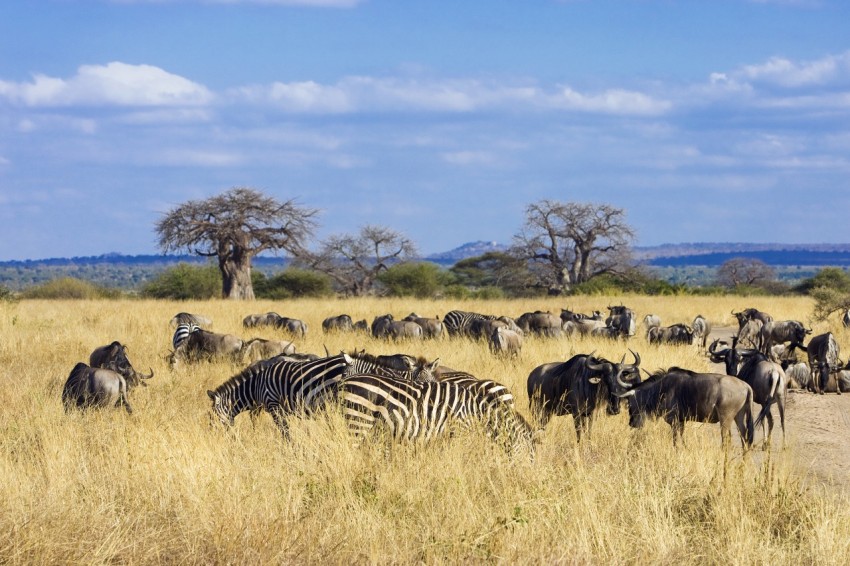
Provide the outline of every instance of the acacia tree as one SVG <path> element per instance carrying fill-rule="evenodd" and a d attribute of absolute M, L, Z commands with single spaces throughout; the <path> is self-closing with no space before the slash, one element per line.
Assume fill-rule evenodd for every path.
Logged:
<path fill-rule="evenodd" d="M 185 202 L 163 216 L 156 224 L 156 231 L 159 236 L 158 246 L 165 252 L 183 250 L 200 256 L 217 257 L 222 277 L 222 297 L 233 299 L 254 299 L 251 278 L 252 258 L 266 250 L 283 251 L 297 257 L 305 253 L 305 241 L 311 237 L 315 228 L 314 218 L 319 211 L 298 205 L 292 200 L 281 202 L 258 191 L 247 187 L 235 187 L 222 194 L 205 199 Z"/>
<path fill-rule="evenodd" d="M 345 294 L 355 296 L 364 295 L 372 291 L 379 274 L 385 271 L 394 264 L 411 259 L 416 256 L 416 247 L 409 239 L 399 232 L 383 226 L 366 225 L 355 235 L 348 234 L 332 236 L 322 243 L 318 252 L 309 256 L 308 264 L 312 269 L 325 273 L 333 279 Z"/>
<path fill-rule="evenodd" d="M 726 261 L 718 268 L 716 277 L 720 284 L 730 287 L 735 287 L 740 285 L 755 286 L 763 285 L 772 281 L 775 279 L 775 272 L 769 265 L 758 259 L 742 257 L 736 257 Z"/>
<path fill-rule="evenodd" d="M 601 274 L 621 274 L 630 266 L 630 244 L 634 237 L 633 229 L 626 223 L 624 210 L 607 204 L 581 203 L 544 200 L 527 206 L 525 224 L 515 237 L 511 252 L 518 257 L 532 262 L 532 268 L 553 293 L 568 291 L 575 285 L 585 282 Z"/>

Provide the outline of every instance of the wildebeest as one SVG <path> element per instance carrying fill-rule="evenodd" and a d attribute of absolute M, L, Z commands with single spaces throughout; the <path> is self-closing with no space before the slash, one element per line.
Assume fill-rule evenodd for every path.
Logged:
<path fill-rule="evenodd" d="M 147 375 L 138 373 L 132 366 L 127 356 L 127 347 L 116 340 L 110 344 L 96 348 L 90 355 L 89 362 L 89 366 L 93 368 L 106 368 L 121 374 L 124 378 L 129 388 L 139 385 L 147 386 L 144 380 L 152 378 L 154 374 L 152 368 Z"/>
<path fill-rule="evenodd" d="M 243 340 L 235 335 L 214 333 L 203 329 L 199 329 L 190 333 L 186 338 L 168 357 L 169 366 L 173 369 L 181 361 L 190 363 L 200 361 L 211 361 L 219 359 L 223 359 L 233 362 L 241 362 Z"/>
<path fill-rule="evenodd" d="M 556 337 L 562 335 L 562 321 L 560 317 L 554 315 L 549 312 L 537 311 L 533 312 L 528 312 L 523 314 L 516 319 L 517 326 L 525 333 L 535 334 L 543 336 Z"/>
<path fill-rule="evenodd" d="M 129 387 L 124 377 L 119 373 L 110 369 L 102 368 L 94 368 L 80 361 L 71 371 L 63 387 L 62 400 L 66 412 L 74 408 L 83 409 L 93 407 L 117 407 L 122 404 L 128 413 L 132 413 L 132 408 L 128 399 Z"/>
<path fill-rule="evenodd" d="M 444 326 L 438 315 L 433 318 L 423 317 L 415 313 L 411 313 L 402 321 L 413 322 L 422 327 L 423 337 L 426 338 L 441 338 L 444 331 Z"/>
<path fill-rule="evenodd" d="M 212 322 L 208 317 L 201 315 L 183 312 L 180 312 L 170 319 L 170 326 L 174 328 L 181 324 L 193 324 L 196 326 L 204 328 L 211 326 Z"/>
<path fill-rule="evenodd" d="M 274 326 L 280 318 L 279 314 L 275 312 L 266 312 L 268 313 L 246 315 L 243 320 L 243 328 L 252 328 L 262 326 Z"/>
<path fill-rule="evenodd" d="M 634 364 L 625 364 L 625 358 L 619 363 L 613 363 L 603 358 L 597 358 L 592 355 L 576 355 L 565 362 L 554 362 L 541 365 L 530 372 L 527 381 L 527 386 L 530 408 L 538 419 L 541 427 L 545 427 L 552 416 L 572 414 L 578 442 L 584 431 L 589 431 L 591 417 L 598 406 L 607 395 L 607 414 L 618 414 L 620 409 L 620 400 L 618 396 L 640 379 L 639 374 L 640 356 L 633 352 Z"/>
<path fill-rule="evenodd" d="M 350 315 L 345 314 L 335 316 L 331 316 L 324 319 L 322 323 L 323 332 L 326 333 L 337 331 L 349 331 L 353 329 L 353 321 Z"/>
<path fill-rule="evenodd" d="M 761 351 L 763 346 L 764 333 L 763 332 L 764 323 L 760 320 L 756 319 L 746 320 L 740 327 L 737 336 L 737 341 L 742 347 L 754 349 Z"/>
<path fill-rule="evenodd" d="M 617 330 L 619 335 L 625 337 L 634 336 L 636 332 L 636 317 L 634 311 L 627 307 L 621 305 L 617 306 L 608 306 L 609 314 L 605 321 L 607 327 Z"/>
<path fill-rule="evenodd" d="M 804 325 L 799 321 L 791 320 L 775 321 L 765 323 L 762 327 L 761 350 L 764 354 L 775 345 L 788 343 L 795 344 L 802 344 L 806 337 L 806 335 L 812 333 L 811 329 L 806 329 Z"/>
<path fill-rule="evenodd" d="M 362 319 L 356 322 L 355 322 L 353 326 L 354 330 L 359 331 L 369 332 L 370 330 L 368 322 L 366 319 Z"/>
<path fill-rule="evenodd" d="M 680 323 L 665 327 L 656 327 L 650 328 L 647 332 L 647 339 L 650 344 L 693 344 L 694 338 L 694 330 L 689 326 Z"/>
<path fill-rule="evenodd" d="M 707 339 L 712 329 L 711 323 L 706 318 L 699 313 L 694 319 L 691 326 L 694 333 L 694 337 L 699 343 L 702 348 L 706 348 Z"/>
<path fill-rule="evenodd" d="M 661 327 L 661 320 L 660 316 L 653 314 L 646 314 L 643 320 L 644 325 L 648 332 L 649 328 L 657 327 Z"/>
<path fill-rule="evenodd" d="M 785 372 L 779 363 L 772 361 L 763 353 L 754 351 L 741 352 L 744 361 L 737 373 L 737 377 L 748 384 L 753 392 L 753 401 L 763 406 L 753 425 L 757 427 L 766 418 L 768 429 L 765 441 L 769 442 L 773 427 L 772 405 L 776 405 L 778 409 L 783 436 L 783 446 L 785 441 L 785 408 L 787 393 L 787 378 Z"/>
<path fill-rule="evenodd" d="M 254 338 L 243 343 L 241 355 L 243 363 L 252 363 L 260 360 L 267 359 L 277 356 L 294 354 L 296 349 L 294 345 L 291 341 L 275 340 L 271 340 L 260 338 Z"/>
<path fill-rule="evenodd" d="M 754 423 L 752 410 L 753 392 L 749 385 L 735 377 L 712 373 L 697 373 L 681 368 L 674 367 L 658 372 L 645 381 L 627 390 L 622 396 L 629 398 L 630 427 L 639 428 L 643 426 L 646 416 L 661 417 L 671 426 L 674 446 L 683 434 L 685 421 L 720 423 L 722 444 L 727 450 L 731 441 L 731 426 L 736 423 L 745 450 L 752 446 L 754 434 Z"/>
<path fill-rule="evenodd" d="M 809 365 L 812 373 L 812 384 L 815 392 L 821 394 L 825 393 L 829 380 L 831 372 L 835 372 L 841 369 L 842 364 L 839 358 L 840 350 L 834 336 L 830 331 L 829 332 L 812 337 L 806 346 L 800 346 L 801 349 L 807 352 Z M 837 393 L 841 395 L 841 389 L 837 387 Z"/>
<path fill-rule="evenodd" d="M 492 353 L 499 355 L 504 355 L 512 357 L 519 356 L 523 343 L 522 335 L 506 327 L 496 327 L 491 335 L 489 342 L 489 347 Z"/>
<path fill-rule="evenodd" d="M 736 313 L 733 310 L 732 314 L 736 317 L 739 325 L 739 329 L 745 325 L 747 321 L 754 320 L 759 320 L 763 325 L 773 321 L 773 317 L 767 313 L 754 308 L 748 308 Z"/>
<path fill-rule="evenodd" d="M 422 327 L 414 322 L 406 321 L 395 321 L 391 313 L 375 317 L 371 326 L 372 336 L 376 338 L 389 338 L 397 340 L 402 339 L 421 339 L 423 335 Z"/>

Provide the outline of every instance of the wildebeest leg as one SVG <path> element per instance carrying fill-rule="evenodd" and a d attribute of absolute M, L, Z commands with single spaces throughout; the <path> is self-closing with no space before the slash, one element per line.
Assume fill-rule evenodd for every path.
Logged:
<path fill-rule="evenodd" d="M 684 446 L 683 434 L 684 430 L 685 420 L 681 418 L 675 418 L 668 421 L 671 427 L 673 439 L 673 444 L 675 448 L 677 445 L 677 441 L 681 441 L 682 445 Z"/>
<path fill-rule="evenodd" d="M 747 447 L 746 440 L 747 436 L 746 421 L 746 416 L 744 411 L 739 411 L 739 413 L 735 416 L 735 420 L 740 436 L 742 444 L 742 448 L 746 453 Z"/>
<path fill-rule="evenodd" d="M 121 394 L 116 404 L 116 407 L 123 404 L 128 414 L 132 414 L 133 412 L 132 408 L 127 398 L 126 394 Z"/>
<path fill-rule="evenodd" d="M 577 442 L 581 442 L 582 432 L 586 430 L 589 435 L 589 419 L 587 415 L 581 414 L 577 414 L 574 418 L 574 422 L 577 438 Z"/>

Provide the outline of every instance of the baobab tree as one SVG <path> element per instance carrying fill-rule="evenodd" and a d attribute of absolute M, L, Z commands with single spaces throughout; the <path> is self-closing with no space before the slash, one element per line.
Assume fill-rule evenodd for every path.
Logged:
<path fill-rule="evenodd" d="M 533 269 L 553 293 L 568 291 L 575 285 L 586 282 L 599 275 L 624 273 L 630 265 L 630 244 L 634 237 L 633 229 L 626 223 L 624 210 L 607 204 L 581 203 L 545 200 L 529 205 L 526 209 L 526 220 L 521 232 L 514 236 L 514 243 L 511 252 L 515 256 L 532 262 Z"/>
<path fill-rule="evenodd" d="M 356 234 L 347 234 L 331 236 L 321 244 L 319 252 L 310 255 L 307 263 L 310 268 L 324 273 L 331 277 L 346 295 L 359 296 L 370 293 L 379 274 L 395 264 L 408 260 L 416 255 L 416 247 L 406 236 L 392 229 L 382 226 L 366 225 Z"/>
<path fill-rule="evenodd" d="M 222 297 L 233 299 L 254 299 L 251 279 L 252 258 L 264 251 L 284 252 L 297 257 L 305 253 L 305 242 L 312 237 L 315 227 L 314 218 L 319 211 L 298 205 L 292 200 L 281 202 L 254 189 L 245 187 L 235 187 L 222 194 L 205 199 L 185 202 L 163 216 L 156 224 L 156 231 L 159 237 L 158 246 L 164 252 L 184 250 L 200 256 L 216 257 L 223 280 Z"/>

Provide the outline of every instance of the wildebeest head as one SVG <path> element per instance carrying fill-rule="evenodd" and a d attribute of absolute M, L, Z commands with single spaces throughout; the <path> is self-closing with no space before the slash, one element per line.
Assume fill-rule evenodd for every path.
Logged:
<path fill-rule="evenodd" d="M 588 369 L 595 373 L 588 378 L 591 383 L 597 384 L 604 381 L 609 390 L 607 412 L 611 415 L 619 414 L 621 396 L 640 381 L 639 367 L 640 363 L 640 355 L 630 350 L 634 358 L 634 364 L 625 364 L 625 354 L 620 363 L 613 363 L 603 358 L 597 359 L 590 355 L 585 364 Z"/>
<path fill-rule="evenodd" d="M 147 375 L 136 372 L 132 366 L 127 356 L 127 347 L 116 340 L 110 344 L 96 348 L 90 355 L 89 365 L 94 368 L 99 367 L 109 369 L 118 373 L 124 377 L 127 385 L 130 389 L 139 385 L 147 386 L 146 380 L 152 378 L 154 374 L 152 368 Z"/>

